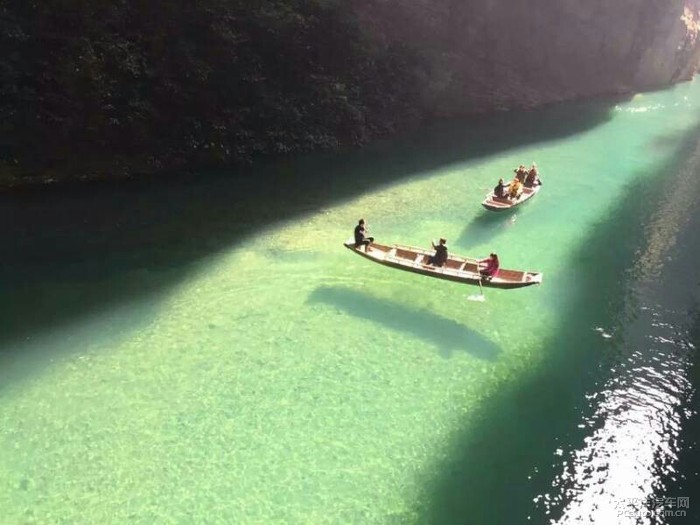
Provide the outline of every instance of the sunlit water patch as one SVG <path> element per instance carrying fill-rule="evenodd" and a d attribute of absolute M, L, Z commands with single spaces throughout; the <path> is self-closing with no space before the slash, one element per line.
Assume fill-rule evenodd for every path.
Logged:
<path fill-rule="evenodd" d="M 665 523 L 664 518 L 687 508 L 689 494 L 667 494 L 665 481 L 675 476 L 681 426 L 691 414 L 688 408 L 693 387 L 687 378 L 695 348 L 684 325 L 687 312 L 671 312 L 656 304 L 641 307 L 635 319 L 610 347 L 609 351 L 617 357 L 608 362 L 610 378 L 588 396 L 592 414 L 581 421 L 580 428 L 589 430 L 582 447 L 565 454 L 559 448 L 554 454 L 562 457 L 563 472 L 553 481 L 554 491 L 537 497 L 535 501 L 547 509 L 546 514 L 562 514 L 554 523 Z"/>
<path fill-rule="evenodd" d="M 523 484 L 539 459 L 518 452 L 522 443 L 532 451 L 571 408 L 559 387 L 576 384 L 565 350 L 551 340 L 596 338 L 585 366 L 597 369 L 600 354 L 626 355 L 611 365 L 583 425 L 591 425 L 591 449 L 562 442 L 560 449 L 582 465 L 618 453 L 612 445 L 594 445 L 618 428 L 641 453 L 611 473 L 614 488 L 631 472 L 640 472 L 634 494 L 657 491 L 659 468 L 673 464 L 677 413 L 688 390 L 687 380 L 667 384 L 666 368 L 645 353 L 625 352 L 643 318 L 662 323 L 643 343 L 670 355 L 673 341 L 687 341 L 683 329 L 666 318 L 675 309 L 647 300 L 648 314 L 626 309 L 633 323 L 578 310 L 597 284 L 576 277 L 595 274 L 610 247 L 586 243 L 622 204 L 663 178 L 682 142 L 698 123 L 698 88 L 688 85 L 647 96 L 658 111 L 551 110 L 493 118 L 493 122 L 454 124 L 390 146 L 370 163 L 362 153 L 300 177 L 317 178 L 324 192 L 291 189 L 275 202 L 297 210 L 292 216 L 269 209 L 268 195 L 284 192 L 277 184 L 250 206 L 248 188 L 225 182 L 178 187 L 183 202 L 174 213 L 170 199 L 154 217 L 156 239 L 149 239 L 139 222 L 126 227 L 125 242 L 103 259 L 90 259 L 102 233 L 87 242 L 86 253 L 67 254 L 69 270 L 30 274 L 22 307 L 32 331 L 15 330 L 3 342 L 0 400 L 0 451 L 0 501 L 8 523 L 464 523 L 463 511 L 431 512 L 451 476 L 472 481 L 469 496 L 483 509 L 508 506 L 493 489 Z M 516 291 L 486 290 L 484 302 L 466 301 L 476 289 L 387 269 L 356 256 L 342 246 L 360 217 L 366 218 L 377 240 L 427 247 L 434 238 L 446 237 L 453 252 L 474 257 L 497 251 L 505 266 L 545 272 L 544 285 Z M 508 176 L 516 165 L 534 160 L 540 165 L 545 185 L 539 195 L 514 213 L 490 214 L 478 204 L 500 176 Z M 590 504 L 587 484 L 564 468 L 550 497 L 570 516 L 585 515 L 574 503 Z M 508 428 L 508 422 L 552 396 L 564 400 L 520 427 Z M 651 244 L 655 268 L 670 250 L 670 228 Z M 520 523 L 531 511 L 533 493 L 506 510 Z M 51 290 L 45 311 L 30 308 L 40 290 Z M 539 385 L 537 377 L 551 366 L 563 376 Z M 510 478 L 488 466 L 507 455 Z M 45 232 L 38 254 L 52 253 L 52 232 Z M 642 247 L 644 233 L 620 231 L 619 235 Z M 50 326 L 40 323 L 46 310 L 63 308 L 66 315 L 54 315 Z M 159 191 L 128 206 L 155 206 Z M 83 270 L 88 268 L 108 277 L 87 282 Z M 630 258 L 624 266 L 643 277 L 648 274 Z M 634 432 L 642 422 L 654 431 L 643 439 Z M 603 275 L 601 294 L 617 287 Z M 149 252 L 149 240 L 173 239 Z M 487 428 L 495 416 L 508 432 Z M 684 211 L 664 214 L 677 226 Z M 531 397 L 520 397 L 521 387 L 532 382 Z M 68 208 L 79 217 L 80 202 L 69 201 Z M 589 111 L 596 119 L 573 122 Z M 354 190 L 333 192 L 334 184 Z M 156 291 L 147 286 L 160 277 Z M 581 328 L 578 317 L 592 322 Z"/>

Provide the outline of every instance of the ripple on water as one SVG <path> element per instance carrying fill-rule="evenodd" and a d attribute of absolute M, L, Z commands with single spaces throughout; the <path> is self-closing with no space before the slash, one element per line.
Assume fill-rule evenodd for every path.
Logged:
<path fill-rule="evenodd" d="M 552 490 L 535 498 L 536 505 L 552 518 L 552 523 L 585 523 L 648 524 L 659 523 L 661 508 L 654 508 L 655 498 L 665 494 L 664 479 L 674 479 L 679 448 L 679 436 L 682 424 L 688 416 L 686 405 L 693 388 L 686 374 L 691 362 L 692 345 L 684 328 L 667 319 L 675 317 L 673 312 L 664 311 L 655 305 L 640 309 L 643 313 L 619 338 L 615 351 L 624 355 L 626 349 L 631 349 L 625 358 L 614 361 L 598 389 L 587 396 L 589 406 L 582 416 L 581 428 L 590 429 L 581 446 L 567 451 L 557 450 L 555 455 L 561 456 L 561 472 L 552 483 Z M 673 493 L 674 498 L 690 495 Z"/>

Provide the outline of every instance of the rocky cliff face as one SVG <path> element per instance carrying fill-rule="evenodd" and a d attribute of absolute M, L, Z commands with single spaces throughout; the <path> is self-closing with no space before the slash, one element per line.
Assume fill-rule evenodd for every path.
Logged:
<path fill-rule="evenodd" d="M 119 177 L 142 173 L 246 162 L 265 156 L 360 144 L 414 124 L 426 116 L 455 115 L 525 107 L 578 98 L 651 89 L 692 78 L 700 63 L 700 0 L 261 0 L 201 0 L 177 5 L 166 0 L 139 2 L 48 0 L 44 2 L 0 2 L 0 121 L 0 187 L 54 179 Z"/>
<path fill-rule="evenodd" d="M 379 45 L 404 45 L 420 54 L 427 66 L 422 77 L 422 92 L 428 110 L 434 114 L 450 115 L 529 106 L 581 97 L 648 90 L 691 78 L 700 64 L 699 16 L 700 0 L 355 0 L 354 8 L 366 33 Z"/>

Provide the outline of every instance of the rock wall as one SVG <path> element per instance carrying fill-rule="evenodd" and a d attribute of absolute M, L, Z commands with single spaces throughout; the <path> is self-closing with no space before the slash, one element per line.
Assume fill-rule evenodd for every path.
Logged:
<path fill-rule="evenodd" d="M 48 0 L 44 2 L 0 2 L 0 109 L 0 188 L 39 181 L 102 178 L 250 162 L 260 157 L 365 143 L 434 116 L 448 116 L 534 106 L 564 100 L 653 89 L 693 77 L 700 63 L 700 0 L 264 0 L 201 0 L 177 5 L 166 0 L 135 2 Z"/>
<path fill-rule="evenodd" d="M 700 0 L 355 0 L 353 5 L 364 31 L 379 45 L 398 45 L 410 48 L 421 56 L 426 67 L 421 75 L 422 93 L 428 112 L 439 115 L 451 115 L 532 106 L 550 102 L 599 95 L 649 90 L 692 78 L 700 63 L 700 41 L 698 37 Z"/>

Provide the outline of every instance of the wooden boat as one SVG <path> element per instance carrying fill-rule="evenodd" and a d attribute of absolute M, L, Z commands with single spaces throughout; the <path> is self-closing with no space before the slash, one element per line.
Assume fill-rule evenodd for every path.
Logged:
<path fill-rule="evenodd" d="M 436 278 L 474 285 L 479 285 L 479 280 L 484 287 L 508 289 L 523 287 L 542 283 L 543 273 L 514 270 L 500 269 L 497 277 L 487 278 L 481 276 L 478 270 L 478 261 L 474 259 L 450 255 L 444 267 L 436 267 L 428 264 L 429 258 L 435 251 L 400 245 L 383 245 L 375 242 L 370 245 L 366 253 L 363 246 L 356 248 L 353 240 L 344 243 L 345 247 L 351 250 L 355 253 L 372 261 L 390 267 Z"/>
<path fill-rule="evenodd" d="M 539 191 L 542 185 L 538 185 L 533 187 L 527 187 L 523 186 L 523 191 L 519 198 L 512 200 L 506 197 L 496 197 L 493 192 L 490 192 L 482 203 L 485 208 L 492 211 L 502 211 L 510 209 L 523 203 L 535 196 Z M 509 186 L 506 186 L 506 191 Z"/>

